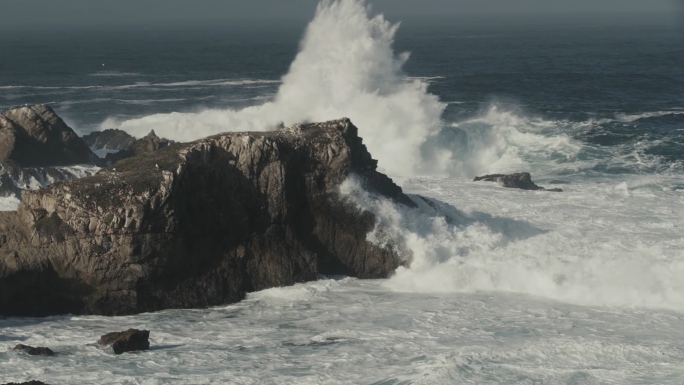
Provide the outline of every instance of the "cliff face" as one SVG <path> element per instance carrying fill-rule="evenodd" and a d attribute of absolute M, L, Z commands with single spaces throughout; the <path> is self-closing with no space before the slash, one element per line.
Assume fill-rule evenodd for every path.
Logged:
<path fill-rule="evenodd" d="M 65 313 L 118 315 L 172 308 L 202 307 L 240 301 L 247 292 L 316 279 L 319 274 L 339 274 L 365 278 L 385 278 L 402 263 L 394 253 L 366 241 L 366 235 L 374 226 L 375 218 L 337 195 L 337 188 L 351 173 L 357 174 L 370 191 L 408 205 L 413 204 L 390 179 L 376 171 L 376 164 L 358 136 L 357 128 L 346 119 L 324 123 L 302 125 L 272 133 L 225 133 L 192 143 L 171 145 L 156 152 L 126 159 L 92 177 L 58 183 L 37 191 L 24 191 L 18 212 L 0 213 L 0 315 L 41 315 Z"/>

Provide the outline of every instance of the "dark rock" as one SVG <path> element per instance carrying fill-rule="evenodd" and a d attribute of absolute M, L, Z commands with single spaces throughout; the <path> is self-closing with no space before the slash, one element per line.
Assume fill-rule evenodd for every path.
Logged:
<path fill-rule="evenodd" d="M 42 356 L 53 356 L 54 352 L 50 349 L 45 347 L 33 347 L 21 344 L 14 346 L 14 350 L 23 352 L 29 355 L 35 356 L 39 355 Z"/>
<path fill-rule="evenodd" d="M 22 167 L 59 166 L 78 164 L 97 164 L 99 159 L 65 122 L 47 105 L 17 107 L 0 114 L 0 162 L 13 161 Z"/>
<path fill-rule="evenodd" d="M 301 125 L 273 132 L 226 133 L 185 144 L 175 144 L 154 152 L 126 159 L 92 177 L 61 182 L 39 190 L 22 192 L 22 202 L 17 212 L 0 213 L 0 315 L 98 314 L 120 315 L 174 308 L 206 307 L 239 301 L 249 292 L 314 280 L 321 274 L 383 279 L 404 263 L 391 246 L 382 247 L 368 242 L 365 236 L 376 226 L 375 216 L 339 195 L 339 185 L 352 173 L 358 176 L 367 190 L 411 207 L 415 205 L 389 177 L 376 171 L 377 164 L 363 144 L 356 127 L 347 119 L 324 123 Z"/>
<path fill-rule="evenodd" d="M 107 346 L 112 346 L 115 354 L 121 354 L 127 352 L 149 350 L 149 330 L 142 330 L 130 329 L 123 332 L 114 332 L 103 335 L 98 342 L 100 345 Z"/>
<path fill-rule="evenodd" d="M 129 148 L 134 143 L 136 139 L 125 131 L 118 129 L 107 129 L 103 131 L 95 131 L 83 136 L 82 138 L 89 147 L 94 150 L 123 150 Z"/>
<path fill-rule="evenodd" d="M 526 190 L 541 190 L 555 192 L 562 192 L 562 189 L 546 189 L 535 184 L 531 179 L 531 175 L 526 172 L 522 173 L 517 173 L 505 175 L 506 174 L 493 174 L 474 178 L 474 181 L 480 181 L 499 182 L 503 187 L 510 188 L 516 188 Z"/>
<path fill-rule="evenodd" d="M 116 153 L 108 154 L 105 158 L 106 164 L 113 164 L 121 160 L 140 155 L 151 153 L 168 146 L 174 142 L 159 137 L 155 133 L 153 129 L 148 135 L 140 139 L 134 141 L 126 148 Z"/>
<path fill-rule="evenodd" d="M 49 385 L 40 381 L 32 380 L 34 381 L 30 381 L 19 383 L 8 383 L 2 385 Z"/>

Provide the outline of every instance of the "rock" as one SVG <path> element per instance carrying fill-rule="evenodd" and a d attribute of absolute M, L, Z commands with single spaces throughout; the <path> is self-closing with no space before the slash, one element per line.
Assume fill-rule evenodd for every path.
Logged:
<path fill-rule="evenodd" d="M 358 135 L 358 129 L 347 119 L 323 123 L 307 124 L 272 132 L 224 133 L 191 143 L 171 145 L 154 152 L 123 160 L 91 177 L 56 183 L 40 190 L 22 192 L 22 202 L 17 212 L 0 212 L 0 315 L 31 316 L 72 313 L 81 314 L 123 315 L 164 309 L 208 307 L 239 301 L 249 292 L 314 280 L 322 275 L 343 275 L 364 278 L 386 278 L 407 261 L 398 256 L 391 245 L 377 246 L 365 238 L 377 223 L 374 216 L 338 194 L 339 186 L 351 174 L 356 174 L 368 191 L 408 206 L 415 205 L 390 178 L 376 171 L 377 166 Z"/>
<path fill-rule="evenodd" d="M 87 145 L 93 150 L 123 150 L 129 148 L 134 143 L 136 139 L 125 131 L 118 129 L 107 129 L 103 131 L 95 131 L 83 136 L 82 138 Z"/>
<path fill-rule="evenodd" d="M 124 159 L 156 151 L 169 145 L 175 142 L 157 136 L 153 130 L 146 136 L 138 140 L 124 131 L 117 129 L 109 129 L 103 131 L 93 132 L 83 137 L 84 141 L 95 151 L 106 151 L 110 152 L 103 157 L 108 165 Z"/>
<path fill-rule="evenodd" d="M 60 166 L 78 164 L 97 164 L 99 159 L 65 122 L 47 105 L 17 107 L 0 114 L 0 162 L 13 161 L 21 167 Z"/>
<path fill-rule="evenodd" d="M 33 347 L 21 344 L 15 346 L 13 350 L 21 351 L 29 355 L 36 356 L 38 355 L 43 356 L 53 356 L 54 352 L 50 349 L 45 347 Z"/>
<path fill-rule="evenodd" d="M 510 188 L 516 188 L 526 190 L 540 190 L 554 192 L 562 192 L 562 189 L 546 189 L 535 184 L 531 179 L 531 175 L 526 172 L 522 173 L 516 173 L 507 175 L 503 174 L 493 174 L 474 178 L 474 181 L 480 181 L 499 182 L 503 187 Z"/>
<path fill-rule="evenodd" d="M 40 381 L 32 380 L 34 381 L 29 381 L 21 383 L 13 383 L 15 382 L 3 384 L 4 385 L 49 385 Z"/>
<path fill-rule="evenodd" d="M 112 346 L 115 354 L 121 354 L 127 352 L 149 350 L 149 330 L 142 330 L 130 329 L 123 332 L 114 332 L 103 335 L 98 342 L 100 345 L 107 346 Z"/>
<path fill-rule="evenodd" d="M 113 164 L 121 160 L 136 156 L 151 153 L 168 146 L 174 142 L 159 137 L 155 133 L 153 129 L 148 135 L 140 139 L 134 141 L 126 148 L 118 152 L 109 154 L 105 158 L 106 164 Z"/>

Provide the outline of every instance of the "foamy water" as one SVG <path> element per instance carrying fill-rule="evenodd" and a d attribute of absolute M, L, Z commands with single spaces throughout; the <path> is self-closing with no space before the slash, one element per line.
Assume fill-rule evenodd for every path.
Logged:
<path fill-rule="evenodd" d="M 410 384 L 680 384 L 684 382 L 684 240 L 684 179 L 680 162 L 669 159 L 663 140 L 621 139 L 634 134 L 635 125 L 650 119 L 677 119 L 681 109 L 655 109 L 636 114 L 611 113 L 609 117 L 572 119 L 545 117 L 493 102 L 465 119 L 444 120 L 445 103 L 428 92 L 428 83 L 442 81 L 441 77 L 409 77 L 402 71 L 409 55 L 393 51 L 393 42 L 397 26 L 369 12 L 361 0 L 323 1 L 302 41 L 301 50 L 282 81 L 225 79 L 131 84 L 131 88 L 221 87 L 253 84 L 279 86 L 276 95 L 261 95 L 268 102 L 253 107 L 151 115 L 136 119 L 104 121 L 103 129 L 116 125 L 139 137 L 152 130 L 170 139 L 189 140 L 224 131 L 273 129 L 276 125 L 350 117 L 382 169 L 402 185 L 419 207 L 408 209 L 369 195 L 351 178 L 339 188 L 343 195 L 377 216 L 379 226 L 367 236 L 370 241 L 396 250 L 407 262 L 392 278 L 381 280 L 330 279 L 254 293 L 240 304 L 201 310 L 176 310 L 125 317 L 54 317 L 42 319 L 0 319 L 0 372 L 4 381 L 39 379 L 56 384 Z M 133 327 L 150 329 L 152 348 L 149 352 L 116 356 L 93 345 L 101 334 Z M 521 191 L 470 180 L 477 174 L 530 170 L 536 182 L 545 187 L 562 187 L 563 193 Z M 16 343 L 52 347 L 58 354 L 54 359 L 27 357 L 9 350 Z M 609 133 L 604 127 L 616 123 L 617 145 L 604 146 L 578 138 Z M 95 76 L 130 76 L 115 72 Z"/>
<path fill-rule="evenodd" d="M 0 370 L 7 381 L 35 378 L 58 384 L 283 384 L 379 384 L 499 384 L 522 383 L 565 384 L 678 384 L 684 381 L 684 301 L 681 282 L 683 245 L 678 233 L 684 221 L 683 194 L 671 188 L 681 180 L 625 181 L 606 180 L 590 184 L 572 183 L 562 194 L 509 190 L 493 184 L 445 178 L 420 178 L 403 181 L 410 191 L 441 200 L 441 213 L 448 213 L 456 225 L 452 227 L 426 206 L 407 215 L 385 202 L 377 202 L 384 222 L 393 224 L 391 237 L 403 237 L 404 247 L 413 250 L 414 264 L 387 281 L 325 280 L 255 293 L 239 304 L 203 310 L 176 310 L 126 317 L 62 317 L 0 320 Z M 152 351 L 118 356 L 92 345 L 104 333 L 131 327 L 151 329 Z M 17 343 L 52 347 L 59 354 L 51 359 L 28 357 L 8 350 Z"/>

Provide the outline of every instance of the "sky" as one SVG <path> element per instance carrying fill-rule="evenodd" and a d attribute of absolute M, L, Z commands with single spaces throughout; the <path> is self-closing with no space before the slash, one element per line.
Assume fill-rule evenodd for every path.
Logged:
<path fill-rule="evenodd" d="M 246 21 L 309 20 L 313 15 L 318 0 L 0 0 L 0 14 L 4 30 L 35 28 L 132 25 L 196 25 Z M 549 14 L 560 15 L 573 14 L 577 15 L 660 14 L 669 15 L 674 18 L 684 18 L 684 0 L 368 0 L 376 11 L 384 13 L 391 19 L 403 19 L 412 17 L 437 15 L 455 17 L 476 14 L 482 17 L 507 15 L 514 16 Z"/>

